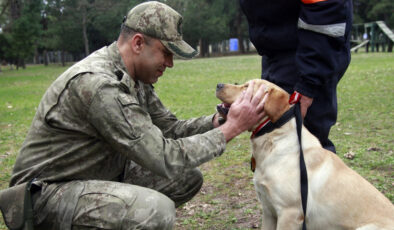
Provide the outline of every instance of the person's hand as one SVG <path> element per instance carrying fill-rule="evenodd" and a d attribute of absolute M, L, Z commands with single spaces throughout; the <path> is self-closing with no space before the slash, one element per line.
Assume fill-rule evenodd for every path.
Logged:
<path fill-rule="evenodd" d="M 221 126 L 219 128 L 223 133 L 227 141 L 229 141 L 236 136 L 245 131 L 250 129 L 263 119 L 262 118 L 265 116 L 264 109 L 264 104 L 266 99 L 266 95 L 263 100 L 263 98 L 265 87 L 262 85 L 253 97 L 254 82 L 251 81 L 246 91 L 243 92 L 231 106 L 229 111 L 227 115 L 227 121 Z"/>
<path fill-rule="evenodd" d="M 306 118 L 305 117 L 307 113 L 308 108 L 310 107 L 313 102 L 313 98 L 308 97 L 304 95 L 302 95 L 300 101 L 300 106 L 302 118 Z"/>

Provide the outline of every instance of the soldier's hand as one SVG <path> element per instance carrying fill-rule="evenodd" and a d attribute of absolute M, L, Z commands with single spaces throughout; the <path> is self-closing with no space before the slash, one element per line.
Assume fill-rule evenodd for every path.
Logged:
<path fill-rule="evenodd" d="M 262 118 L 265 116 L 264 110 L 263 110 L 266 97 L 263 98 L 265 87 L 262 85 L 253 96 L 254 83 L 255 82 L 251 81 L 246 91 L 243 92 L 231 106 L 229 112 L 227 116 L 227 120 L 225 124 L 219 127 L 225 136 L 227 141 L 229 141 L 236 136 L 245 131 L 250 129 L 263 119 Z"/>

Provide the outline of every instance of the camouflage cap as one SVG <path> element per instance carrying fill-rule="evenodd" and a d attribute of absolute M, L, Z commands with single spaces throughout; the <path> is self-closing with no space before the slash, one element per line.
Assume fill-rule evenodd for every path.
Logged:
<path fill-rule="evenodd" d="M 199 53 L 183 40 L 182 35 L 182 16 L 172 8 L 162 3 L 155 1 L 148 1 L 150 2 L 141 3 L 130 10 L 124 20 L 124 25 L 136 31 L 160 40 L 165 47 L 175 55 L 183 59 L 189 59 L 197 55 Z"/>

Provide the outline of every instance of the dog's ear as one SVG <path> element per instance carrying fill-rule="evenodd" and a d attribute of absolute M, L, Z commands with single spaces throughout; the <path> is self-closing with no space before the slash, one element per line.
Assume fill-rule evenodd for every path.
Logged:
<path fill-rule="evenodd" d="M 285 112 L 289 109 L 289 102 L 288 104 L 289 97 L 288 93 L 283 90 L 281 90 L 271 85 L 266 89 L 268 96 L 266 101 L 264 107 L 265 112 L 272 122 L 276 122 L 282 115 Z"/>

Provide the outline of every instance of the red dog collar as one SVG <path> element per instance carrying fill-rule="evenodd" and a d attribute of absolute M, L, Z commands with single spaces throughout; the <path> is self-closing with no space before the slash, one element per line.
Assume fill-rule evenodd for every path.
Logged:
<path fill-rule="evenodd" d="M 290 97 L 289 100 L 289 104 L 291 104 L 291 105 L 296 103 L 299 102 L 302 96 L 303 95 L 295 91 Z M 250 138 L 254 138 L 255 135 L 264 127 L 270 122 L 269 118 L 265 120 L 252 132 L 252 134 Z"/>
<path fill-rule="evenodd" d="M 300 100 L 302 96 L 303 95 L 295 91 L 290 97 L 289 102 L 289 104 L 294 104 L 300 101 Z"/>

